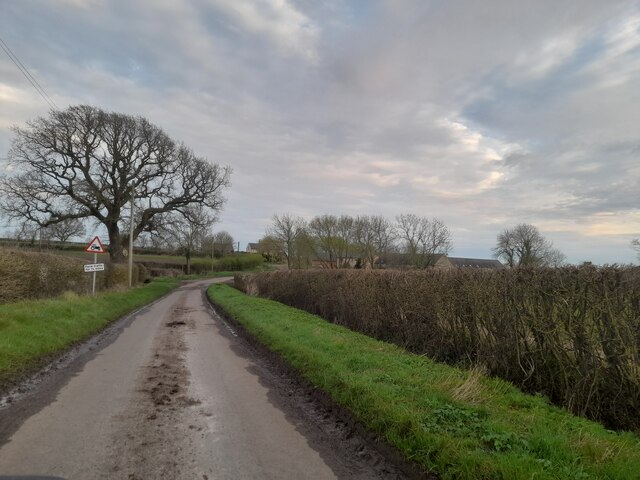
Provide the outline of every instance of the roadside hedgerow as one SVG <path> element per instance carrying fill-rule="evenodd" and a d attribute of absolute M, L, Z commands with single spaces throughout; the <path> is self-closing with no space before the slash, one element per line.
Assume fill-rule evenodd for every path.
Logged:
<path fill-rule="evenodd" d="M 527 392 L 538 393 L 577 414 L 598 420 L 612 428 L 640 430 L 640 272 L 640 268 L 612 266 L 604 267 L 583 266 L 549 269 L 367 271 L 289 271 L 236 276 L 236 284 L 246 292 L 270 298 L 321 316 L 327 320 L 444 362 L 476 367 L 512 382 Z"/>

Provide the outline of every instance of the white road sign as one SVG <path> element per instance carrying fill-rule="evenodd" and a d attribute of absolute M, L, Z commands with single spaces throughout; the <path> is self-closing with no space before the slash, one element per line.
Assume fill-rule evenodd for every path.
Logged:
<path fill-rule="evenodd" d="M 91 272 L 104 271 L 105 269 L 105 264 L 103 263 L 96 263 L 94 264 L 85 264 L 84 267 L 84 272 Z"/>

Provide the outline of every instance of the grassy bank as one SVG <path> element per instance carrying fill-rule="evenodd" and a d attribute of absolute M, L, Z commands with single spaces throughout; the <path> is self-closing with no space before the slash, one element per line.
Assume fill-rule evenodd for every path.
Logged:
<path fill-rule="evenodd" d="M 26 301 L 0 305 L 0 389 L 12 381 L 40 366 L 44 360 L 67 349 L 73 344 L 88 337 L 119 317 L 158 298 L 176 286 L 179 281 L 172 279 L 157 279 L 152 282 L 128 291 L 99 293 L 96 297 L 78 296 L 69 294 L 62 298 Z"/>
<path fill-rule="evenodd" d="M 487 378 L 478 371 L 465 371 L 445 365 L 325 321 L 318 317 L 269 300 L 247 296 L 225 285 L 213 285 L 209 290 L 210 297 L 241 323 L 265 345 L 279 354 L 313 384 L 328 392 L 337 403 L 350 410 L 363 425 L 383 436 L 408 458 L 446 479 L 640 479 L 640 438 L 632 434 L 609 432 L 599 424 L 577 417 L 549 404 L 545 399 L 524 394 L 505 381 Z"/>
<path fill-rule="evenodd" d="M 565 268 L 510 269 L 493 270 L 477 269 L 390 271 L 352 270 L 292 271 L 237 276 L 235 284 L 246 292 L 275 300 L 320 316 L 329 321 L 433 359 L 457 366 L 482 365 L 490 374 L 511 382 L 528 393 L 544 395 L 556 404 L 614 429 L 640 431 L 640 267 L 606 266 L 570 266 Z"/>
<path fill-rule="evenodd" d="M 70 291 L 81 295 L 91 293 L 92 276 L 84 272 L 83 265 L 88 261 L 80 258 L 31 251 L 0 248 L 0 303 L 24 300 L 54 297 Z M 126 264 L 118 264 L 110 263 L 106 258 L 100 258 L 100 262 L 106 262 L 106 270 L 97 273 L 96 284 L 97 290 L 128 285 L 128 268 Z M 144 276 L 139 279 L 140 268 L 145 268 L 134 265 L 133 277 L 135 282 L 144 280 Z"/>

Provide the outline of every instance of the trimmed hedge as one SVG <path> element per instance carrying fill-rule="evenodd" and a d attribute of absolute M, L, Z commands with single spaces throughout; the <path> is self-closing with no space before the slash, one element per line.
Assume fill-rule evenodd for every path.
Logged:
<path fill-rule="evenodd" d="M 490 374 L 509 380 L 527 392 L 542 394 L 573 412 L 602 422 L 609 427 L 640 431 L 640 281 L 640 267 L 601 267 L 584 266 L 555 269 L 453 270 L 401 271 L 295 271 L 236 275 L 236 285 L 247 293 L 261 295 L 321 316 L 330 321 L 441 361 L 479 367 Z"/>
<path fill-rule="evenodd" d="M 464 370 L 433 361 L 422 355 L 411 354 L 398 347 L 324 321 L 316 316 L 266 299 L 249 297 L 224 284 L 214 284 L 207 289 L 210 299 L 245 327 L 247 331 L 294 368 L 315 387 L 327 392 L 337 404 L 349 410 L 361 425 L 383 437 L 409 460 L 421 464 L 425 470 L 421 478 L 439 478 L 443 480 L 590 480 L 601 479 L 636 480 L 640 478 L 640 437 L 632 434 L 607 431 L 602 425 L 577 417 L 550 405 L 542 398 L 524 394 L 498 378 L 487 378 L 476 369 Z"/>
<path fill-rule="evenodd" d="M 82 259 L 66 256 L 0 248 L 0 303 L 10 302 L 25 299 L 47 298 L 56 296 L 69 291 L 83 295 L 91 292 L 92 276 L 84 272 L 83 265 L 90 262 Z M 98 272 L 96 280 L 96 289 L 115 288 L 128 285 L 128 266 L 124 264 L 112 264 L 107 261 L 106 272 Z M 143 281 L 146 277 L 146 270 L 140 271 L 138 266 L 134 264 L 133 281 Z"/>

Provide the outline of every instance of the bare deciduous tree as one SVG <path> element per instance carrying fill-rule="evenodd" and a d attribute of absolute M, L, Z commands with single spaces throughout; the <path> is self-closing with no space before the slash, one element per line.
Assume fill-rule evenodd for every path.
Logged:
<path fill-rule="evenodd" d="M 638 239 L 633 239 L 631 243 L 632 248 L 636 251 L 639 257 L 640 257 L 640 240 Z"/>
<path fill-rule="evenodd" d="M 347 266 L 353 238 L 353 227 L 354 223 L 353 218 L 345 215 L 338 217 L 331 215 L 321 215 L 313 218 L 308 225 L 308 231 L 316 257 L 322 264 L 326 268 L 342 268 Z"/>
<path fill-rule="evenodd" d="M 353 226 L 353 237 L 359 253 L 362 257 L 363 261 L 365 267 L 375 268 L 376 260 L 387 253 L 391 250 L 395 239 L 395 230 L 393 225 L 385 218 L 381 216 L 359 216 L 355 218 Z"/>
<path fill-rule="evenodd" d="M 267 234 L 277 241 L 280 251 L 287 262 L 288 269 L 292 268 L 296 255 L 296 248 L 299 238 L 305 229 L 306 223 L 303 218 L 294 216 L 290 214 L 285 214 L 279 215 L 275 214 L 272 219 L 272 223 L 267 229 Z"/>
<path fill-rule="evenodd" d="M 565 262 L 565 255 L 553 246 L 552 242 L 546 240 L 534 225 L 522 223 L 510 229 L 506 229 L 498 235 L 496 247 L 493 248 L 494 257 L 500 259 L 508 266 L 513 268 L 528 266 L 532 267 L 543 266 L 559 266 Z"/>
<path fill-rule="evenodd" d="M 306 228 L 302 228 L 295 240 L 294 244 L 292 264 L 294 268 L 302 269 L 311 267 L 314 256 L 313 244 L 313 240 L 310 236 Z"/>
<path fill-rule="evenodd" d="M 167 244 L 171 245 L 178 250 L 185 256 L 186 262 L 186 273 L 190 275 L 191 267 L 191 259 L 193 255 L 199 248 L 207 232 L 216 221 L 215 213 L 206 208 L 201 205 L 190 205 L 177 211 L 166 214 L 159 230 L 160 234 L 165 238 Z"/>
<path fill-rule="evenodd" d="M 283 257 L 281 245 L 279 241 L 273 237 L 269 235 L 265 235 L 258 243 L 258 252 L 269 262 L 280 262 Z"/>
<path fill-rule="evenodd" d="M 157 219 L 191 205 L 200 204 L 218 212 L 224 204 L 223 189 L 228 186 L 231 170 L 195 156 L 186 146 L 176 143 L 161 129 L 143 118 L 108 112 L 89 106 L 74 106 L 62 111 L 51 111 L 48 117 L 42 117 L 30 122 L 23 128 L 14 128 L 14 137 L 9 157 L 14 173 L 0 180 L 1 208 L 9 217 L 25 219 L 44 227 L 68 220 L 92 217 L 104 225 L 108 233 L 110 245 L 108 250 L 113 261 L 123 260 L 122 246 L 128 242 L 128 233 L 123 230 L 127 205 L 133 188 L 138 212 L 134 226 L 134 239 L 143 232 L 156 230 Z"/>
<path fill-rule="evenodd" d="M 79 219 L 66 219 L 47 227 L 50 237 L 64 244 L 71 238 L 84 235 L 85 233 L 85 227 L 83 222 Z"/>
<path fill-rule="evenodd" d="M 220 258 L 226 255 L 233 253 L 234 249 L 234 240 L 230 233 L 226 231 L 220 231 L 206 237 L 203 241 L 202 250 L 216 258 Z"/>
<path fill-rule="evenodd" d="M 31 222 L 27 221 L 22 221 L 15 230 L 12 235 L 13 238 L 19 242 L 27 242 L 32 245 L 33 245 L 41 232 L 39 227 Z"/>
<path fill-rule="evenodd" d="M 397 222 L 396 227 L 400 238 L 404 243 L 405 251 L 409 256 L 412 264 L 419 267 L 425 267 L 433 265 L 436 260 L 436 255 L 441 254 L 448 254 L 452 247 L 452 243 L 450 231 L 442 221 L 436 218 L 431 219 L 424 217 L 420 217 L 414 214 L 402 214 L 395 218 Z"/>

